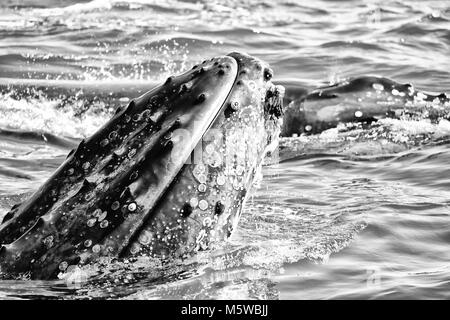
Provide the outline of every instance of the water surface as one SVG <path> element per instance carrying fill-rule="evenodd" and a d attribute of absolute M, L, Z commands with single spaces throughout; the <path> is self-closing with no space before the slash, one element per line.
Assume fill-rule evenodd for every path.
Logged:
<path fill-rule="evenodd" d="M 450 92 L 450 3 L 446 1 L 272 1 L 232 0 L 208 1 L 95 0 L 91 1 L 55 0 L 5 0 L 0 6 L 0 217 L 13 205 L 25 199 L 42 184 L 61 163 L 71 148 L 107 121 L 113 111 L 171 74 L 178 73 L 207 58 L 237 50 L 247 52 L 270 63 L 278 79 L 309 88 L 336 82 L 352 76 L 377 75 L 412 84 L 421 91 Z M 382 123 L 402 137 L 382 146 L 367 139 L 354 143 L 343 142 L 334 130 L 315 136 L 281 140 L 281 145 L 296 148 L 300 156 L 264 167 L 263 176 L 247 202 L 239 227 L 228 243 L 212 252 L 203 252 L 191 260 L 167 265 L 144 258 L 134 263 L 105 261 L 57 281 L 0 280 L 0 298 L 98 298 L 157 299 L 185 298 L 258 299 L 333 299 L 450 298 L 450 218 L 449 214 L 450 184 L 450 126 L 444 121 L 434 125 L 425 119 L 416 121 L 400 120 Z M 84 282 L 86 273 L 93 277 Z"/>

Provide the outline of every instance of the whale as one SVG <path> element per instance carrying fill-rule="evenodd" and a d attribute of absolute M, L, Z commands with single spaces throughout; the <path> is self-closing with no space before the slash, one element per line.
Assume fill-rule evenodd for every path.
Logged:
<path fill-rule="evenodd" d="M 312 90 L 284 81 L 277 82 L 285 87 L 284 103 L 285 107 L 281 135 L 287 137 L 294 135 L 306 135 L 317 134 L 331 128 L 336 128 L 339 124 L 352 123 L 370 124 L 382 119 L 389 118 L 396 119 L 405 118 L 417 120 L 422 119 L 428 119 L 433 122 L 450 118 L 450 96 L 445 93 L 429 93 L 417 90 L 410 83 L 400 83 L 384 77 L 374 76 L 363 76 L 350 78 L 331 85 L 321 86 Z"/>
<path fill-rule="evenodd" d="M 206 250 L 230 237 L 237 224 L 248 194 L 266 156 L 276 149 L 280 137 L 317 134 L 343 123 L 360 123 L 369 125 L 383 118 L 428 119 L 435 122 L 449 118 L 449 95 L 418 91 L 411 85 L 376 76 L 350 78 L 337 83 L 310 89 L 289 81 L 275 80 L 268 64 L 246 54 L 236 52 L 207 60 L 180 75 L 169 77 L 162 85 L 150 84 L 151 90 L 130 102 L 126 108 L 119 107 L 112 118 L 99 130 L 72 150 L 59 168 L 28 200 L 11 208 L 0 225 L 0 271 L 2 275 L 28 274 L 32 279 L 50 279 L 74 266 L 89 264 L 103 257 L 124 258 L 146 255 L 163 259 L 186 258 L 199 251 Z M 71 142 L 55 141 L 65 146 Z M 4 130 L 2 134 L 13 134 Z"/>
<path fill-rule="evenodd" d="M 67 158 L 45 183 L 25 201 L 12 207 L 0 225 L 0 270 L 2 274 L 13 275 L 27 274 L 31 279 L 52 279 L 72 266 L 86 265 L 104 257 L 125 258 L 143 255 L 164 259 L 189 257 L 199 251 L 206 250 L 228 238 L 236 227 L 244 204 L 266 154 L 274 148 L 281 131 L 284 87 L 272 83 L 273 72 L 265 62 L 246 54 L 236 52 L 206 60 L 180 75 L 169 77 L 165 82 L 130 102 L 127 107 L 117 109 L 113 117 L 89 138 L 84 140 L 68 154 Z"/>

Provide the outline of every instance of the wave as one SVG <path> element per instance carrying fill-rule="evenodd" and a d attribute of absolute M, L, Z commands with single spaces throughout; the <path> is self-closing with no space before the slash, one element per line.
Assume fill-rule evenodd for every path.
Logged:
<path fill-rule="evenodd" d="M 321 47 L 326 48 L 355 48 L 364 50 L 368 50 L 387 51 L 382 46 L 374 43 L 367 43 L 359 41 L 330 41 L 332 42 L 327 42 L 321 45 Z"/>
<path fill-rule="evenodd" d="M 14 140 L 18 140 L 22 142 L 26 142 L 34 144 L 45 143 L 56 147 L 60 147 L 64 149 L 70 149 L 76 147 L 79 142 L 77 139 L 62 138 L 50 133 L 42 132 L 29 131 L 11 130 L 0 129 L 0 138 L 5 140 L 7 139 Z"/>
<path fill-rule="evenodd" d="M 16 99 L 9 93 L 0 95 L 0 128 L 4 129 L 3 133 L 13 130 L 33 133 L 30 135 L 49 133 L 53 136 L 75 138 L 81 138 L 89 136 L 105 123 L 113 111 L 102 101 L 87 101 L 82 98 L 73 97 L 73 100 L 65 101 L 63 96 L 53 99 L 49 99 L 37 92 L 28 97 Z M 87 110 L 83 113 L 79 110 Z"/>

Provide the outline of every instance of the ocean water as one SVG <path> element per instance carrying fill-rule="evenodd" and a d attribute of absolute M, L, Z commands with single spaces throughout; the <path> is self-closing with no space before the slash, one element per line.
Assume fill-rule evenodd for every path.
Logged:
<path fill-rule="evenodd" d="M 180 72 L 205 59 L 233 51 L 243 51 L 269 62 L 276 73 L 274 79 L 310 89 L 356 76 L 377 75 L 412 84 L 421 91 L 450 92 L 450 1 L 284 1 L 228 0 L 212 1 L 102 0 L 84 1 L 62 0 L 5 0 L 0 3 L 0 218 L 15 204 L 24 200 L 43 183 L 62 162 L 71 148 L 108 120 L 114 110 L 170 75 Z M 34 281 L 24 278 L 0 281 L 0 298 L 25 298 L 222 299 L 417 299 L 450 299 L 450 124 L 444 120 L 435 125 L 427 119 L 409 120 L 386 119 L 380 123 L 397 137 L 382 145 L 369 139 L 345 141 L 335 129 L 313 136 L 280 139 L 281 162 L 264 166 L 262 174 L 245 206 L 239 227 L 228 242 L 214 250 L 200 253 L 190 260 L 166 265 L 144 257 L 134 262 L 105 261 L 64 275 L 53 281 Z M 282 156 L 294 148 L 296 157 Z"/>

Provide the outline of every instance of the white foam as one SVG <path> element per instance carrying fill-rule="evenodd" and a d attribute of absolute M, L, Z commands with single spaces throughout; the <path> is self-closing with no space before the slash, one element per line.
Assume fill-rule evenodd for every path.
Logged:
<path fill-rule="evenodd" d="M 89 110 L 83 116 L 79 117 L 75 116 L 74 112 L 74 108 L 57 109 L 56 107 L 62 102 L 58 99 L 52 100 L 42 97 L 16 100 L 7 94 L 0 96 L 0 128 L 26 131 L 51 133 L 59 136 L 77 138 L 84 138 L 92 134 L 109 119 L 110 115 L 106 112 L 100 113 L 95 113 Z"/>
<path fill-rule="evenodd" d="M 32 12 L 39 14 L 50 16 L 57 16 L 67 14 L 79 13 L 86 12 L 106 10 L 111 10 L 114 6 L 119 5 L 128 4 L 131 9 L 137 9 L 144 5 L 157 5 L 158 7 L 170 9 L 175 7 L 179 9 L 201 9 L 202 5 L 198 3 L 189 3 L 173 0 L 130 0 L 95 0 L 85 3 L 78 3 L 64 7 L 49 8 L 41 9 L 36 9 Z"/>

